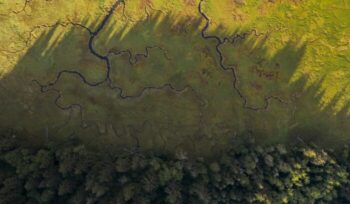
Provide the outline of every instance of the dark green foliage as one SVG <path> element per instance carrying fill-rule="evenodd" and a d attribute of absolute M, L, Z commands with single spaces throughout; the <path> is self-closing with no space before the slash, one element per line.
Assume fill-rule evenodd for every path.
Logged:
<path fill-rule="evenodd" d="M 171 204 L 184 203 L 274 203 L 350 203 L 349 162 L 349 150 L 345 149 L 337 159 L 324 151 L 317 148 L 304 145 L 288 149 L 282 145 L 263 147 L 253 144 L 246 144 L 239 148 L 235 148 L 214 160 L 195 159 L 166 157 L 165 155 L 156 156 L 145 153 L 123 153 L 113 156 L 90 151 L 81 145 L 70 143 L 62 145 L 51 145 L 38 149 L 28 149 L 17 145 L 15 137 L 2 137 L 0 144 L 1 151 L 0 160 L 0 203 L 91 203 L 131 203 L 140 204 L 167 203 Z"/>

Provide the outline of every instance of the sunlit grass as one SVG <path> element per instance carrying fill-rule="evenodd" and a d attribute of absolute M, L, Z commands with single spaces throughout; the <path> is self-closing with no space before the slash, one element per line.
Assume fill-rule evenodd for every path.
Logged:
<path fill-rule="evenodd" d="M 78 101 L 83 104 L 90 119 L 103 123 L 111 123 L 122 119 L 124 123 L 141 123 L 152 120 L 155 124 L 173 121 L 189 128 L 188 132 L 179 130 L 183 135 L 199 130 L 211 137 L 224 129 L 230 134 L 251 129 L 280 137 L 286 137 L 290 129 L 309 125 L 308 120 L 333 121 L 329 126 L 338 127 L 338 114 L 345 111 L 350 100 L 350 3 L 342 0 L 326 0 L 321 2 L 316 0 L 295 1 L 283 0 L 278 1 L 256 0 L 247 1 L 233 0 L 203 0 L 203 11 L 209 18 L 209 27 L 205 34 L 223 37 L 236 37 L 235 43 L 227 43 L 219 47 L 224 57 L 224 64 L 228 67 L 235 65 L 237 69 L 237 87 L 247 100 L 247 104 L 263 110 L 268 96 L 280 97 L 286 104 L 271 100 L 266 111 L 254 112 L 244 109 L 242 99 L 238 94 L 233 85 L 234 78 L 231 71 L 224 71 L 220 64 L 215 40 L 205 40 L 200 35 L 206 22 L 198 11 L 199 0 L 178 0 L 174 1 L 156 0 L 125 0 L 115 11 L 103 30 L 95 38 L 93 44 L 95 50 L 103 55 L 110 54 L 111 64 L 111 79 L 114 84 L 122 87 L 125 95 L 137 95 L 146 87 L 159 87 L 170 82 L 175 88 L 191 87 L 184 99 L 177 98 L 180 94 L 169 93 L 167 89 L 158 97 L 161 91 L 145 91 L 145 102 L 141 99 L 124 101 L 117 97 L 118 91 L 106 91 L 107 87 L 103 87 L 90 92 L 76 77 L 70 85 L 69 77 L 63 79 L 58 89 L 64 94 L 61 101 L 65 106 Z M 0 1 L 0 79 L 15 78 L 19 72 L 21 79 L 29 82 L 35 78 L 47 83 L 54 80 L 57 73 L 63 69 L 78 70 L 88 78 L 95 81 L 105 76 L 106 66 L 104 62 L 92 56 L 88 49 L 90 34 L 86 28 L 94 31 L 105 16 L 114 1 L 109 0 L 62 1 L 32 1 L 19 13 L 14 11 L 21 9 L 22 1 Z M 277 67 L 280 75 L 274 80 L 268 80 L 251 70 L 257 66 L 260 72 L 276 73 Z M 128 54 L 112 56 L 111 52 L 116 52 L 129 49 L 132 61 L 138 53 L 138 63 L 130 64 Z M 35 98 L 28 90 L 28 95 L 12 93 L 9 97 L 20 98 L 20 105 L 26 104 L 27 96 Z M 146 57 L 140 55 L 146 53 L 146 46 L 158 46 Z M 180 104 L 175 109 L 171 109 L 171 101 L 168 95 Z M 26 90 L 27 86 L 10 82 L 19 89 Z M 123 112 L 123 105 L 128 106 L 129 115 Z M 249 33 L 245 39 L 236 38 L 244 33 Z M 350 126 L 342 123 L 344 133 Z M 46 108 L 55 106 L 51 102 Z M 114 105 L 114 99 L 120 100 Z M 190 112 L 185 106 L 191 107 Z M 19 115 L 25 112 L 21 110 Z"/>

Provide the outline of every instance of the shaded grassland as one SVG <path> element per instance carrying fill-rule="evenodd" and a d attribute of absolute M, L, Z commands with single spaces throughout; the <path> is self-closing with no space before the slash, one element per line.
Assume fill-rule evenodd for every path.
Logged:
<path fill-rule="evenodd" d="M 184 3 L 172 4 L 161 1 L 152 4 L 146 3 L 142 6 L 141 1 L 125 1 L 111 11 L 111 4 L 99 15 L 83 18 L 76 22 L 56 22 L 39 32 L 11 69 L 0 80 L 1 108 L 1 128 L 32 135 L 31 140 L 39 142 L 47 140 L 64 140 L 68 137 L 78 137 L 91 147 L 104 148 L 112 151 L 118 147 L 135 147 L 174 152 L 183 150 L 197 154 L 209 154 L 222 151 L 236 140 L 241 133 L 252 132 L 263 142 L 296 142 L 298 138 L 321 144 L 336 146 L 348 142 L 347 134 L 349 127 L 346 76 L 347 63 L 335 61 L 324 63 L 328 58 L 317 53 L 323 50 L 322 43 L 338 44 L 323 36 L 321 42 L 313 41 L 306 31 L 292 30 L 299 27 L 293 24 L 289 31 L 278 26 L 274 16 L 262 15 L 262 22 L 270 26 L 254 24 L 256 17 L 245 23 L 234 24 L 229 20 L 221 20 L 215 11 L 224 11 L 222 5 L 239 13 L 248 8 L 254 11 L 259 3 L 238 5 L 195 1 L 184 7 Z M 279 11 L 290 10 L 291 15 L 296 15 L 301 10 L 307 12 L 313 1 L 298 4 L 285 1 L 268 6 L 269 11 Z M 344 74 L 334 78 L 328 78 L 336 74 L 332 68 Z M 346 31 L 334 30 L 334 36 L 338 32 L 345 35 Z M 288 22 L 282 17 L 279 22 Z M 109 18 L 103 23 L 109 13 Z"/>

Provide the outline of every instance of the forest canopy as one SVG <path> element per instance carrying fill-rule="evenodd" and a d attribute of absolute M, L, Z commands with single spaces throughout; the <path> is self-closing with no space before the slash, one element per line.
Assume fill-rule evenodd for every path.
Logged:
<path fill-rule="evenodd" d="M 237 146 L 213 159 L 201 158 L 189 158 L 185 153 L 169 155 L 138 151 L 137 149 L 113 154 L 90 150 L 77 141 L 70 141 L 63 144 L 53 143 L 34 148 L 23 147 L 14 135 L 2 135 L 0 143 L 0 203 L 139 203 L 345 203 L 350 202 L 349 192 L 350 186 L 348 148 L 340 153 L 328 152 L 317 147 L 303 143 L 288 148 L 283 145 L 277 145 L 261 146 L 252 141 L 246 142 Z"/>

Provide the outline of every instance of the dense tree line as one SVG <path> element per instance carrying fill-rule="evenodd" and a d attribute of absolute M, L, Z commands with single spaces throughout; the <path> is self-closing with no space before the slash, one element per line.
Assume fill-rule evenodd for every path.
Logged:
<path fill-rule="evenodd" d="M 336 158 L 321 149 L 302 144 L 292 148 L 287 148 L 282 145 L 267 146 L 263 147 L 253 143 L 248 143 L 232 149 L 214 160 L 198 158 L 189 158 L 182 154 L 174 156 L 158 155 L 142 152 L 126 152 L 114 155 L 90 151 L 75 141 L 59 145 L 52 144 L 39 148 L 26 148 L 18 144 L 15 138 L 10 136 L 1 136 L 0 147 L 0 204 L 35 203 L 128 203 L 142 204 L 153 203 L 248 203 L 350 203 L 350 188 L 348 158 L 348 150 Z"/>

